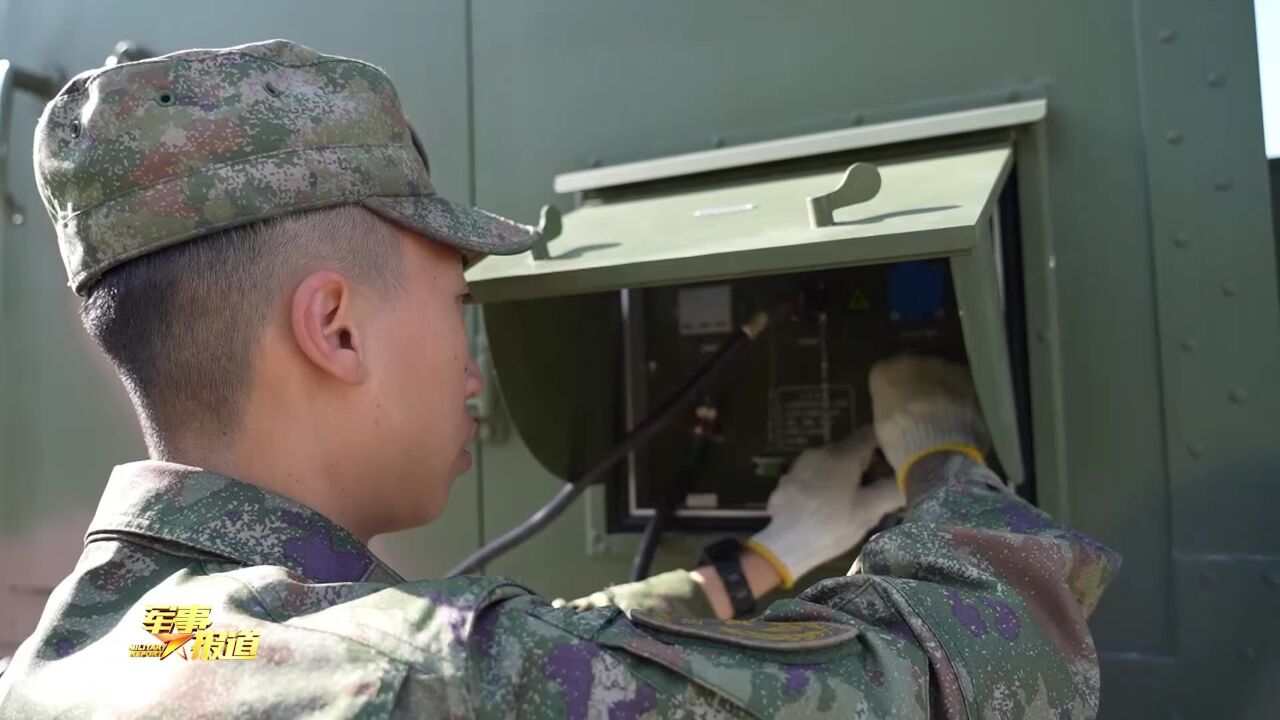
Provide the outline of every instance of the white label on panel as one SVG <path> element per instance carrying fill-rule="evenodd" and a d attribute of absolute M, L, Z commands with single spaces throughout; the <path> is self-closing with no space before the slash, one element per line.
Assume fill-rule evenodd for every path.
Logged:
<path fill-rule="evenodd" d="M 715 493 L 689 493 L 685 499 L 685 505 L 689 508 L 714 508 L 718 507 L 718 495 Z"/>
<path fill-rule="evenodd" d="M 677 299 L 677 313 L 680 335 L 724 334 L 732 331 L 732 318 L 731 293 L 729 284 L 679 289 Z"/>

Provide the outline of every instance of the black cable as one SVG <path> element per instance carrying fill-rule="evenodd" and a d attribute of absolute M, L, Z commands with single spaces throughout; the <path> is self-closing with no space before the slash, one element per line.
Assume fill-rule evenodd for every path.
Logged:
<path fill-rule="evenodd" d="M 652 562 L 662 533 L 668 520 L 673 516 L 680 499 L 686 495 L 703 466 L 709 439 L 702 435 L 694 437 L 691 456 L 678 477 L 655 498 L 654 512 L 646 526 L 632 563 L 631 574 L 631 581 L 640 581 L 649 577 Z"/>
<path fill-rule="evenodd" d="M 448 573 L 448 577 L 475 572 L 479 568 L 527 540 L 556 518 L 586 489 L 602 479 L 610 468 L 637 447 L 643 444 L 696 401 L 703 389 L 737 352 L 762 332 L 771 318 L 761 311 L 724 342 L 720 347 L 664 406 L 644 419 L 594 465 L 556 493 L 551 500 L 521 524 L 487 544 L 465 559 Z"/>

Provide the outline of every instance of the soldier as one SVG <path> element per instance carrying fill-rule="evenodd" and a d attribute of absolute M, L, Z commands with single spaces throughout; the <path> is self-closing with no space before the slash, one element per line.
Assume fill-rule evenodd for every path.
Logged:
<path fill-rule="evenodd" d="M 988 440 L 965 370 L 930 358 L 901 358 L 872 371 L 875 433 L 802 455 L 770 500 L 771 524 L 744 547 L 692 572 L 677 571 L 557 609 L 513 580 L 479 576 L 406 582 L 366 548 L 374 535 L 429 522 L 442 511 L 451 480 L 470 465 L 465 447 L 475 427 L 463 404 L 481 385 L 465 344 L 463 265 L 485 253 L 521 253 L 536 239 L 532 229 L 445 201 L 432 191 L 426 154 L 408 126 L 390 81 L 376 68 L 279 40 L 219 50 L 194 50 L 81 74 L 49 104 L 36 131 L 36 174 L 87 329 L 114 363 L 135 405 L 151 458 L 113 471 L 74 572 L 53 592 L 38 626 L 0 680 L 0 715 L 17 718 L 137 715 L 588 717 L 1088 717 L 1097 713 L 1099 665 L 1085 621 L 1119 562 L 1113 552 L 1055 523 L 1008 491 L 983 462 Z M 727 617 L 777 583 L 786 584 L 851 548 L 880 513 L 903 502 L 905 522 L 870 539 L 849 576 L 825 580 L 749 621 L 696 618 L 688 613 Z M 898 486 L 857 487 L 875 441 L 898 472 Z"/>

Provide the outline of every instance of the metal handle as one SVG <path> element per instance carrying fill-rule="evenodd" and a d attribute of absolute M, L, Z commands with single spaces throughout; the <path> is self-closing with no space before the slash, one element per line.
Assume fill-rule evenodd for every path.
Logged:
<path fill-rule="evenodd" d="M 868 201 L 876 197 L 881 187 L 881 177 L 877 168 L 869 163 L 856 163 L 848 168 L 839 186 L 827 194 L 808 198 L 809 217 L 814 230 L 834 225 L 833 212 L 837 209 Z"/>
<path fill-rule="evenodd" d="M 548 247 L 549 241 L 559 236 L 562 230 L 562 220 L 560 211 L 553 205 L 546 205 L 541 209 L 537 241 L 530 249 L 532 260 L 545 260 L 550 258 Z"/>
<path fill-rule="evenodd" d="M 0 219 L 0 225 L 8 221 L 19 225 L 24 218 L 16 201 L 8 189 L 7 176 L 9 149 L 11 102 L 14 90 L 16 70 L 8 60 L 0 59 L 0 210 L 4 217 Z"/>
<path fill-rule="evenodd" d="M 104 61 L 104 67 L 111 67 L 121 63 L 150 59 L 156 55 L 146 48 L 128 40 L 124 40 L 117 43 L 112 52 Z"/>
<path fill-rule="evenodd" d="M 47 101 L 56 95 L 61 86 L 60 78 L 42 75 L 13 66 L 8 60 L 0 59 L 0 209 L 3 213 L 0 223 L 10 223 L 20 226 L 25 220 L 25 212 L 9 189 L 7 179 L 12 98 L 17 90 L 25 91 Z"/>
<path fill-rule="evenodd" d="M 11 76 L 13 87 L 32 94 L 45 101 L 49 100 L 56 96 L 64 82 L 62 78 L 51 75 L 44 75 L 14 66 L 7 60 L 0 60 L 0 62 Z"/>
<path fill-rule="evenodd" d="M 9 60 L 0 59 L 0 212 L 4 213 L 0 221 L 20 225 L 25 221 L 25 211 L 8 188 L 7 180 L 12 97 L 19 90 L 29 93 L 46 102 L 55 97 L 65 82 L 65 78 L 55 75 L 45 75 L 14 66 Z M 120 63 L 144 59 L 154 56 L 149 50 L 130 41 L 122 41 L 117 43 L 111 55 L 106 58 L 104 65 L 109 67 Z"/>

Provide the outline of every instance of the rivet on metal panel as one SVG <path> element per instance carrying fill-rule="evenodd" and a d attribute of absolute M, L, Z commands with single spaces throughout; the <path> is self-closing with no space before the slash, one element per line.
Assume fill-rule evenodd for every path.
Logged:
<path fill-rule="evenodd" d="M 1045 331 L 1041 330 L 1042 331 L 1036 331 L 1035 337 L 1038 342 L 1043 344 L 1048 342 L 1048 335 Z"/>
<path fill-rule="evenodd" d="M 1252 660 L 1256 659 L 1257 654 L 1255 649 L 1251 646 L 1241 646 L 1238 650 L 1238 656 L 1243 660 Z"/>
<path fill-rule="evenodd" d="M 1223 177 L 1215 179 L 1213 185 L 1215 190 L 1222 191 L 1228 191 L 1232 189 L 1233 185 L 1233 180 L 1230 178 Z"/>
<path fill-rule="evenodd" d="M 1184 352 L 1189 354 L 1194 353 L 1197 347 L 1197 341 L 1193 338 L 1187 338 L 1180 343 L 1180 347 Z"/>
<path fill-rule="evenodd" d="M 587 162 L 588 166 L 592 168 L 601 167 L 601 162 L 600 158 L 596 157 L 590 157 Z"/>
<path fill-rule="evenodd" d="M 1171 43 L 1176 38 L 1176 34 L 1172 29 L 1167 28 L 1159 30 L 1157 36 L 1161 43 Z"/>
<path fill-rule="evenodd" d="M 1223 86 L 1225 83 L 1225 76 L 1218 72 L 1211 72 L 1207 77 L 1207 84 L 1211 87 L 1217 88 Z"/>
<path fill-rule="evenodd" d="M 849 118 L 849 126 L 858 126 L 864 123 L 864 116 L 860 113 L 853 113 Z"/>
<path fill-rule="evenodd" d="M 1203 444 L 1196 442 L 1192 442 L 1187 444 L 1187 453 L 1193 458 L 1200 458 L 1204 452 L 1204 448 Z"/>
<path fill-rule="evenodd" d="M 1230 388 L 1228 395 L 1230 401 L 1235 404 L 1244 404 L 1247 398 L 1247 393 L 1241 388 Z"/>
<path fill-rule="evenodd" d="M 1179 248 L 1187 248 L 1190 244 L 1190 237 L 1185 233 L 1176 233 L 1173 238 L 1174 245 Z"/>
<path fill-rule="evenodd" d="M 1171 130 L 1166 133 L 1166 141 L 1172 145 L 1177 145 L 1181 144 L 1184 138 L 1183 134 L 1179 131 L 1175 130 Z"/>
<path fill-rule="evenodd" d="M 657 361 L 653 360 L 648 360 L 646 366 L 649 373 L 656 373 L 658 369 L 658 365 Z"/>
<path fill-rule="evenodd" d="M 725 141 L 722 137 L 714 136 L 711 141 L 712 147 L 717 148 L 721 148 L 725 147 Z"/>
<path fill-rule="evenodd" d="M 1204 570 L 1200 575 L 1200 584 L 1205 587 L 1209 587 L 1215 584 L 1217 579 L 1216 574 L 1213 570 Z"/>
<path fill-rule="evenodd" d="M 1223 284 L 1221 289 L 1224 296 L 1228 297 L 1232 297 L 1237 294 L 1238 290 L 1235 284 L 1229 281 Z"/>

